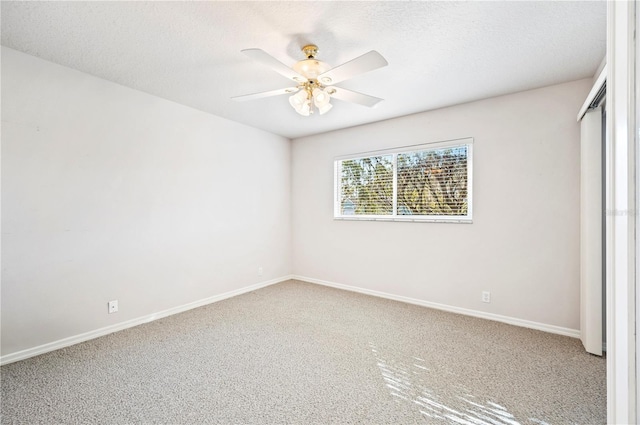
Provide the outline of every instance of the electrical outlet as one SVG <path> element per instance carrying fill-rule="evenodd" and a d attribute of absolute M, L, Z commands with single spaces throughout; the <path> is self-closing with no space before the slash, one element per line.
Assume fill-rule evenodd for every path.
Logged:
<path fill-rule="evenodd" d="M 259 268 L 258 266 L 257 272 L 258 276 L 262 276 L 263 274 L 263 268 L 261 265 Z"/>
<path fill-rule="evenodd" d="M 489 303 L 490 303 L 491 299 L 491 295 L 489 291 L 483 291 L 482 294 L 482 302 Z"/>
<path fill-rule="evenodd" d="M 108 301 L 108 313 L 110 314 L 114 313 L 118 311 L 118 300 Z"/>

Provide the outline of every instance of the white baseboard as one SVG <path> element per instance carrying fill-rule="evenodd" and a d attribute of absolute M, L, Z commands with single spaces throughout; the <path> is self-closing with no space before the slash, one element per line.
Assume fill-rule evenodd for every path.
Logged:
<path fill-rule="evenodd" d="M 291 275 L 282 277 L 262 282 L 224 293 L 158 312 L 84 333 L 13 353 L 8 354 L 0 357 L 0 365 L 4 365 L 39 355 L 86 341 L 149 322 L 223 300 L 281 282 L 292 279 Z"/>
<path fill-rule="evenodd" d="M 422 300 L 342 284 L 298 275 L 288 275 L 210 297 L 141 317 L 112 325 L 17 352 L 8 354 L 0 357 L 0 365 L 8 364 L 86 341 L 139 325 L 196 308 L 269 286 L 274 284 L 293 279 L 306 282 L 393 300 L 460 314 L 486 319 L 571 337 L 580 338 L 580 331 L 578 330 L 551 325 L 490 313 L 430 302 Z"/>
<path fill-rule="evenodd" d="M 290 278 L 297 280 L 307 282 L 374 296 L 407 303 L 455 313 L 501 322 L 513 325 L 576 338 L 580 337 L 580 330 L 567 328 L 536 322 L 485 312 L 431 302 L 362 288 L 322 280 L 303 276 L 294 275 Z"/>

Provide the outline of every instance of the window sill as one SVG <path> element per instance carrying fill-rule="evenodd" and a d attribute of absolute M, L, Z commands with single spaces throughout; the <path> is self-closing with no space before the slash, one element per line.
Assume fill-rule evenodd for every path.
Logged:
<path fill-rule="evenodd" d="M 472 224 L 474 220 L 471 218 L 446 218 L 442 217 L 426 218 L 416 218 L 414 217 L 410 218 L 400 217 L 383 217 L 361 216 L 333 216 L 334 220 L 343 221 L 378 221 L 401 222 L 418 222 L 441 223 L 449 223 Z"/>

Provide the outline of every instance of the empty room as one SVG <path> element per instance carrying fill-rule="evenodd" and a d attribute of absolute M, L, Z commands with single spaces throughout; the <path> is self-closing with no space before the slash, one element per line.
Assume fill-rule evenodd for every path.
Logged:
<path fill-rule="evenodd" d="M 638 152 L 636 2 L 576 1 L 451 2 L 55 1 L 1 1 L 1 141 L 0 424 L 417 424 L 523 425 L 637 423 L 637 351 Z"/>

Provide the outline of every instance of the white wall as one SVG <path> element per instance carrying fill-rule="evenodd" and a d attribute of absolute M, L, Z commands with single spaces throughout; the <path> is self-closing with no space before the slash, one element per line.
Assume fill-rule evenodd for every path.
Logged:
<path fill-rule="evenodd" d="M 285 139 L 26 55 L 2 47 L 2 285 L 1 290 L 2 356 L 290 274 L 290 141 Z M 118 298 L 121 310 L 116 314 L 107 315 L 107 301 Z M 258 278 L 257 267 L 264 267 L 264 275 Z"/>
<path fill-rule="evenodd" d="M 591 86 L 591 78 L 578 81 L 485 100 L 339 131 L 293 140 L 292 152 L 293 275 L 462 308 L 506 316 L 575 330 L 579 328 L 579 210 L 580 180 L 579 127 L 575 117 Z M 367 151 L 464 137 L 474 137 L 474 223 L 468 224 L 333 221 L 333 203 L 333 159 L 337 156 Z M 491 291 L 491 304 L 481 303 L 482 290 Z"/>

